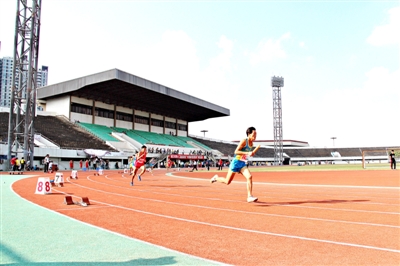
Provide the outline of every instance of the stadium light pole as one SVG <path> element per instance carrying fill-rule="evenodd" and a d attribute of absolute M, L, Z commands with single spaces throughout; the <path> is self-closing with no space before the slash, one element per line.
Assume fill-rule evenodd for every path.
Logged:
<path fill-rule="evenodd" d="M 331 138 L 333 141 L 333 147 L 335 147 L 335 139 L 337 139 L 337 137 L 331 137 Z"/>
<path fill-rule="evenodd" d="M 41 19 L 41 0 L 34 0 L 30 1 L 22 0 L 17 0 L 17 7 L 15 29 L 13 66 L 8 131 L 8 147 L 7 160 L 10 161 L 11 157 L 18 156 L 18 153 L 23 153 L 23 157 L 33 165 L 34 155 L 34 118 L 36 114 L 37 71 L 38 67 L 39 40 Z"/>
<path fill-rule="evenodd" d="M 284 85 L 284 77 L 279 77 L 273 76 L 271 79 L 271 84 L 273 91 L 273 109 L 274 143 L 274 165 L 280 165 L 283 160 L 283 141 L 282 118 L 282 110 L 281 93 L 281 89 Z"/>
<path fill-rule="evenodd" d="M 201 130 L 202 133 L 203 131 L 203 135 L 205 138 L 205 133 L 209 131 L 207 130 Z"/>

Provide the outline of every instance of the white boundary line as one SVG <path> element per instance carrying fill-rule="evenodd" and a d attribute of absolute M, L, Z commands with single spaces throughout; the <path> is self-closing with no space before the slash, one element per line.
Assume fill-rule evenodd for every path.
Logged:
<path fill-rule="evenodd" d="M 19 180 L 15 180 L 11 183 L 10 188 L 10 190 L 18 197 L 23 200 L 27 202 L 43 209 L 56 214 L 63 217 L 77 222 L 97 229 L 134 241 L 142 243 L 174 253 L 175 253 L 195 259 L 213 263 L 219 265 L 230 265 L 223 263 L 219 262 L 189 254 L 185 253 L 175 250 L 162 246 L 157 245 L 149 242 L 131 237 L 100 227 L 78 220 L 66 215 L 50 209 L 44 207 L 28 200 L 22 197 L 13 190 L 12 187 L 13 183 Z M 70 195 L 67 193 L 63 192 L 56 189 L 53 189 L 56 191 L 61 193 L 65 195 Z M 26 178 L 33 177 L 36 175 L 31 175 L 33 176 L 20 176 Z M 111 207 L 115 207 L 113 206 L 108 206 Z M 69 177 L 66 178 L 69 179 Z M 109 204 L 104 204 L 107 205 Z"/>

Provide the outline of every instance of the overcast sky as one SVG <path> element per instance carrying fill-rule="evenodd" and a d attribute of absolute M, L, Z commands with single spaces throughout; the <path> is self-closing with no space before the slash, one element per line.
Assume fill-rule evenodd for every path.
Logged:
<path fill-rule="evenodd" d="M 285 83 L 282 89 L 283 139 L 305 141 L 314 147 L 332 147 L 335 136 L 335 147 L 375 146 L 400 146 L 400 140 L 400 12 L 399 1 L 173 1 L 160 1 L 42 0 L 39 64 L 49 66 L 49 85 L 115 68 L 122 70 L 229 109 L 230 117 L 212 119 L 189 124 L 189 134 L 203 136 L 202 130 L 208 130 L 206 137 L 227 140 L 238 140 L 244 137 L 246 128 L 250 126 L 256 127 L 259 140 L 274 140 L 271 77 L 275 75 L 284 77 Z M 16 0 L 0 0 L 0 36 L 1 46 L 0 57 L 13 56 Z"/>

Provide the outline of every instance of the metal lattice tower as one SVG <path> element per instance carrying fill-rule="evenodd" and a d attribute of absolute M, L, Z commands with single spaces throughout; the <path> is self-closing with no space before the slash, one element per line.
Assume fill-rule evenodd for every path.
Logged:
<path fill-rule="evenodd" d="M 19 156 L 16 154 L 22 153 L 26 161 L 33 163 L 34 154 L 34 129 L 33 127 L 36 108 L 36 84 L 38 60 L 41 7 L 41 0 L 29 0 L 17 0 L 17 7 L 15 28 L 14 51 L 14 58 L 9 118 L 8 137 L 8 155 L 7 159 L 10 160 L 12 155 Z"/>
<path fill-rule="evenodd" d="M 284 85 L 284 81 L 283 77 L 277 77 L 273 76 L 271 79 L 271 84 L 273 91 L 273 114 L 274 136 L 274 165 L 278 165 L 282 164 L 283 160 L 283 141 L 282 118 L 282 110 L 281 93 L 281 89 Z"/>

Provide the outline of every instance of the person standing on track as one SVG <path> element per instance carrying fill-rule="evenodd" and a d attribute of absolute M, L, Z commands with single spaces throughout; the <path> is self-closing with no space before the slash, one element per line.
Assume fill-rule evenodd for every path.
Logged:
<path fill-rule="evenodd" d="M 50 170 L 49 167 L 50 160 L 49 158 L 49 154 L 46 154 L 46 155 L 43 161 L 44 165 L 44 173 L 46 173 Z"/>
<path fill-rule="evenodd" d="M 222 158 L 220 158 L 218 164 L 218 170 L 222 170 L 223 166 L 223 163 Z"/>
<path fill-rule="evenodd" d="M 170 169 L 172 168 L 173 163 L 169 156 L 168 155 L 167 162 L 167 167 L 166 168 L 167 172 L 171 170 Z"/>
<path fill-rule="evenodd" d="M 394 150 L 391 150 L 391 152 L 389 156 L 390 157 L 391 169 L 395 170 L 396 168 L 396 162 Z"/>
<path fill-rule="evenodd" d="M 236 173 L 240 173 L 246 178 L 247 182 L 247 202 L 256 202 L 259 198 L 252 196 L 252 175 L 249 169 L 246 167 L 249 156 L 253 156 L 258 150 L 260 148 L 260 144 L 253 150 L 253 143 L 256 139 L 257 133 L 255 127 L 249 127 L 246 131 L 247 138 L 242 139 L 238 145 L 235 151 L 235 156 L 231 163 L 230 163 L 228 172 L 225 178 L 217 176 L 218 174 L 212 177 L 210 183 L 219 182 L 229 185 L 232 181 Z"/>
<path fill-rule="evenodd" d="M 198 168 L 197 163 L 199 163 L 195 160 L 194 159 L 192 171 L 191 169 L 189 172 L 193 172 L 194 170 L 198 171 L 198 170 L 197 166 Z"/>
<path fill-rule="evenodd" d="M 139 181 L 141 181 L 141 175 L 143 175 L 145 171 L 146 158 L 147 154 L 147 148 L 144 144 L 141 148 L 141 149 L 136 155 L 136 160 L 134 166 L 132 177 L 130 185 L 132 186 L 134 185 L 133 181 L 136 174 L 139 169 L 141 169 L 141 173 L 138 176 Z"/>

